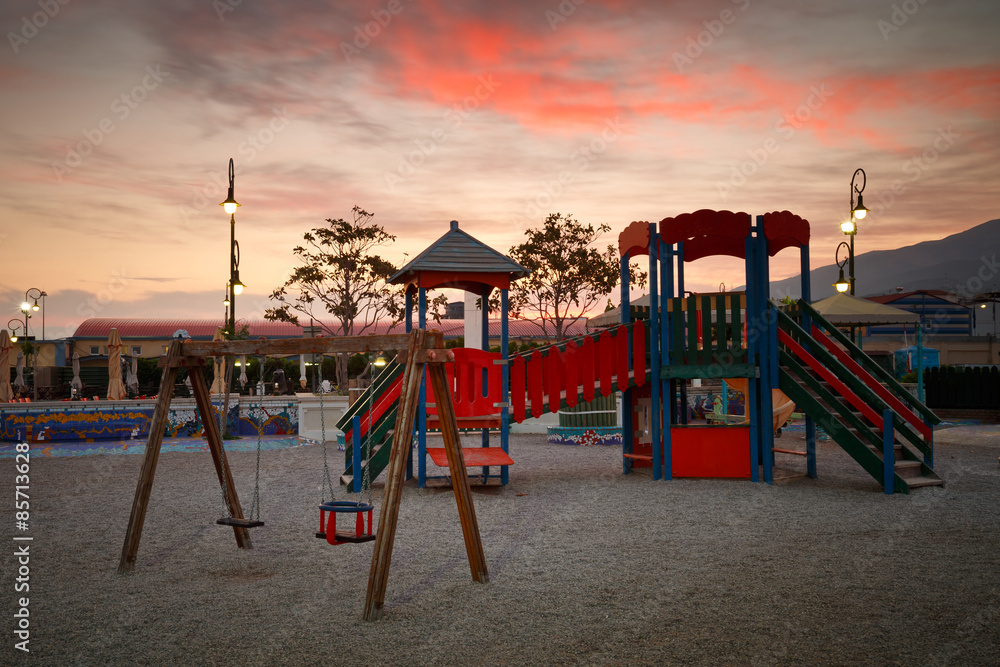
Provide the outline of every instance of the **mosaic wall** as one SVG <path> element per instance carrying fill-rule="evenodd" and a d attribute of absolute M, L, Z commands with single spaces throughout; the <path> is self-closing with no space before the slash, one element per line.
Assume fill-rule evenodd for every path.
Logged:
<path fill-rule="evenodd" d="M 0 415 L 0 440 L 13 441 L 24 437 L 30 425 L 34 441 L 126 440 L 147 438 L 154 408 L 151 402 L 143 405 L 112 404 L 83 407 L 79 405 L 51 408 L 32 408 L 22 407 L 4 410 Z M 262 404 L 231 406 L 228 416 L 230 430 L 236 430 L 242 436 L 256 436 L 260 427 L 262 435 L 292 435 L 298 433 L 298 411 L 296 402 L 280 401 L 266 401 Z M 163 437 L 196 437 L 204 434 L 204 427 L 199 419 L 193 402 L 187 404 L 177 401 L 172 405 Z M 221 404 L 214 404 L 215 418 L 220 419 Z"/>

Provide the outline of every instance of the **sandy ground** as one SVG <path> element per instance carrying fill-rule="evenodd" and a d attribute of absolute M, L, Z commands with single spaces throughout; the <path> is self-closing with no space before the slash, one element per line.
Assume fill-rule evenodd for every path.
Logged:
<path fill-rule="evenodd" d="M 2 572 L 6 646 L 0 647 L 0 664 L 92 665 L 233 664 L 800 664 L 998 664 L 1000 641 L 1000 425 L 946 429 L 937 433 L 937 470 L 948 485 L 890 497 L 833 443 L 819 443 L 819 480 L 804 478 L 804 458 L 778 454 L 780 480 L 772 486 L 727 480 L 654 481 L 644 474 L 622 475 L 618 449 L 548 446 L 541 435 L 513 438 L 510 486 L 477 488 L 474 497 L 491 579 L 486 586 L 471 581 L 451 487 L 419 489 L 410 481 L 404 492 L 383 620 L 371 624 L 360 620 L 373 544 L 330 546 L 313 536 L 318 518 L 321 448 L 301 447 L 263 453 L 261 475 L 265 527 L 253 529 L 254 550 L 238 551 L 230 529 L 215 525 L 222 503 L 208 454 L 170 453 L 161 457 L 135 573 L 121 577 L 116 570 L 142 457 L 92 456 L 30 460 L 30 529 L 16 532 L 12 515 Z M 14 649 L 16 599 L 30 598 L 30 655 Z M 29 594 L 14 592 L 18 571 L 14 535 L 30 535 Z M 240 493 L 249 500 L 255 454 L 231 454 Z M 0 461 L 0 492 L 13 516 L 15 461 Z M 802 447 L 788 432 L 780 446 Z"/>

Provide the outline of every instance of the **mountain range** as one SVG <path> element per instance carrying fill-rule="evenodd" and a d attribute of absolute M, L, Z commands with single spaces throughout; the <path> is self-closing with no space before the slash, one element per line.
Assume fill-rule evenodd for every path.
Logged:
<path fill-rule="evenodd" d="M 956 294 L 961 298 L 970 298 L 983 292 L 1000 292 L 1000 219 L 994 219 L 962 232 L 937 240 L 924 242 L 891 250 L 874 251 L 856 255 L 855 260 L 856 295 L 861 297 L 919 290 L 942 290 Z M 814 301 L 835 294 L 833 283 L 837 281 L 839 274 L 837 264 L 832 264 L 811 270 L 811 296 Z M 771 297 L 780 298 L 787 295 L 797 299 L 800 295 L 800 275 L 783 280 L 771 282 Z"/>

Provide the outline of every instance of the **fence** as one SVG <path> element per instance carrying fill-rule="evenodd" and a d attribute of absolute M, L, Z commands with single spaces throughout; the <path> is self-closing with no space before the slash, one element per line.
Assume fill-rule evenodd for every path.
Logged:
<path fill-rule="evenodd" d="M 975 409 L 1000 409 L 1000 368 L 994 367 L 963 368 L 945 367 L 928 369 L 924 373 L 926 403 L 931 409 L 944 408 Z"/>

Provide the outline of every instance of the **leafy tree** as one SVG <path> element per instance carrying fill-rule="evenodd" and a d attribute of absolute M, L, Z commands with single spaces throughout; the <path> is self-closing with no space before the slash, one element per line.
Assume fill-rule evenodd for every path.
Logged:
<path fill-rule="evenodd" d="M 272 292 L 270 298 L 281 304 L 265 311 L 265 319 L 299 324 L 299 317 L 304 316 L 318 322 L 328 335 L 361 335 L 379 320 L 400 313 L 399 292 L 385 282 L 398 269 L 390 262 L 373 252 L 377 247 L 388 245 L 396 239 L 382 227 L 372 222 L 374 214 L 354 206 L 352 221 L 328 219 L 329 227 L 315 228 L 303 235 L 304 245 L 296 246 L 293 251 L 300 262 L 283 285 Z M 336 367 L 338 387 L 346 388 L 348 374 L 347 355 L 338 355 Z M 330 315 L 338 327 L 330 326 Z"/>
<path fill-rule="evenodd" d="M 539 316 L 542 320 L 537 324 L 546 336 L 553 334 L 558 341 L 564 339 L 567 326 L 582 317 L 611 293 L 619 280 L 619 256 L 615 247 L 609 244 L 603 252 L 595 247 L 598 237 L 611 230 L 609 225 L 601 224 L 597 228 L 577 222 L 570 214 L 553 213 L 548 216 L 541 229 L 530 229 L 525 232 L 527 241 L 511 249 L 509 255 L 516 261 L 530 270 L 530 275 L 515 282 L 512 286 L 510 297 L 510 314 L 516 318 Z M 633 285 L 645 287 L 646 274 L 634 267 L 631 273 Z"/>

